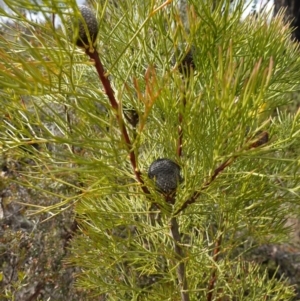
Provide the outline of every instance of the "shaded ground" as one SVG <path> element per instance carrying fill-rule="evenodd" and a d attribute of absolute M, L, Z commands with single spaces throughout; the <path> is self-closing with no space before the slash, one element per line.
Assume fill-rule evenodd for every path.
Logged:
<path fill-rule="evenodd" d="M 44 222 L 43 222 L 48 216 L 45 214 L 27 216 L 32 209 L 25 204 L 52 204 L 58 201 L 55 197 L 46 197 L 41 194 L 24 187 L 16 183 L 8 181 L 9 178 L 17 180 L 17 171 L 6 170 L 8 168 L 3 165 L 0 182 L 0 290 L 0 300 L 21 300 L 25 301 L 38 300 L 85 300 L 85 292 L 79 292 L 74 287 L 74 281 L 76 272 L 76 268 L 68 267 L 65 261 L 69 253 L 68 244 L 72 231 L 74 231 L 74 219 L 71 211 L 63 213 Z"/>

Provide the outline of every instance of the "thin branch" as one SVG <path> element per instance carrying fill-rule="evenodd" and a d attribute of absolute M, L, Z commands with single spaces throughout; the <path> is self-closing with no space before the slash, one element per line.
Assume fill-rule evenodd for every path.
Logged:
<path fill-rule="evenodd" d="M 178 66 L 178 71 L 182 74 L 183 84 L 183 88 L 182 107 L 182 111 L 179 111 L 179 115 L 178 122 L 179 120 L 178 131 L 178 138 L 177 153 L 178 157 L 181 157 L 182 153 L 183 135 L 183 114 L 185 111 L 187 101 L 186 94 L 189 84 L 189 78 L 191 74 L 195 68 L 195 66 L 193 58 L 193 53 L 192 49 L 189 49 L 189 50 L 185 55 Z"/>
<path fill-rule="evenodd" d="M 152 16 L 153 15 L 166 6 L 172 3 L 173 0 L 168 0 L 166 1 L 161 5 L 152 11 L 150 15 Z"/>
<path fill-rule="evenodd" d="M 29 296 L 26 300 L 27 301 L 32 301 L 37 300 L 38 296 L 43 288 L 44 288 L 45 284 L 41 283 L 38 283 L 36 287 L 35 286 L 35 291 L 33 295 Z"/>
<path fill-rule="evenodd" d="M 95 63 L 95 67 L 97 71 L 99 77 L 102 83 L 111 105 L 113 109 L 121 130 L 121 135 L 126 144 L 130 159 L 131 164 L 136 178 L 138 182 L 142 184 L 142 189 L 146 194 L 150 194 L 150 192 L 144 184 L 144 182 L 141 176 L 141 172 L 138 168 L 136 158 L 130 138 L 120 109 L 119 104 L 114 95 L 114 91 L 113 90 L 110 82 L 108 78 L 105 74 L 105 71 L 100 59 L 99 53 L 94 49 L 92 52 L 90 49 L 86 49 L 86 53 Z"/>
<path fill-rule="evenodd" d="M 225 168 L 232 164 L 238 157 L 239 156 L 233 156 L 222 163 L 219 167 L 215 169 L 213 174 L 209 180 L 205 183 L 204 184 L 199 191 L 194 192 L 194 193 L 191 198 L 186 201 L 176 212 L 174 215 L 176 215 L 185 209 L 190 205 L 194 203 L 201 194 L 202 192 L 203 191 L 207 189 L 217 177 L 217 176 L 225 170 Z M 254 141 L 250 141 L 250 143 L 248 143 L 244 149 L 248 150 L 259 147 L 260 146 L 267 143 L 269 141 L 269 137 L 268 132 L 264 131 L 260 131 L 255 135 L 256 139 Z"/>
<path fill-rule="evenodd" d="M 182 152 L 183 136 L 183 113 L 181 112 L 179 112 L 178 123 L 179 121 L 178 130 L 178 138 L 177 153 L 178 157 L 180 157 L 182 156 Z M 184 95 L 183 98 L 182 102 L 183 106 L 182 110 L 185 110 L 186 102 L 186 95 Z"/>
<path fill-rule="evenodd" d="M 207 301 L 212 301 L 213 299 L 213 291 L 215 284 L 217 280 L 217 271 L 216 267 L 214 267 L 212 272 L 208 287 L 208 290 Z M 216 264 L 218 262 L 222 241 L 223 236 L 223 232 L 222 232 L 217 240 L 215 244 L 215 247 L 213 253 L 213 260 Z"/>
<path fill-rule="evenodd" d="M 55 27 L 55 13 L 52 13 L 52 25 L 54 29 Z"/>
<path fill-rule="evenodd" d="M 64 110 L 66 117 L 66 121 L 68 126 L 68 130 L 71 135 L 73 134 L 73 132 L 71 118 L 68 108 L 65 104 L 64 106 Z M 75 152 L 75 147 L 76 146 L 72 145 L 71 150 L 74 155 Z"/>
<path fill-rule="evenodd" d="M 188 286 L 186 277 L 185 264 L 183 260 L 184 256 L 182 248 L 180 245 L 181 241 L 179 230 L 179 228 L 176 217 L 172 217 L 170 223 L 171 235 L 174 241 L 174 249 L 176 257 L 176 258 L 179 262 L 177 268 L 177 276 L 179 283 L 181 294 L 181 301 L 188 301 L 190 300 L 188 290 Z"/>

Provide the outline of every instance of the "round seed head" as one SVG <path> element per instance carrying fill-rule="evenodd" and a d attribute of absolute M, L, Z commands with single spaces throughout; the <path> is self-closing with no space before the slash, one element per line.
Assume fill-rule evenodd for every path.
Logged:
<path fill-rule="evenodd" d="M 180 174 L 180 166 L 171 160 L 163 158 L 162 159 L 158 159 L 156 160 L 150 165 L 148 173 L 148 178 L 153 179 L 155 183 L 158 190 L 165 193 L 170 193 L 176 190 L 178 183 L 182 182 L 184 180 L 183 179 Z"/>
<path fill-rule="evenodd" d="M 183 56 L 182 53 L 183 51 L 181 49 L 177 49 L 176 54 L 172 58 L 173 65 L 174 64 L 176 63 L 176 56 L 180 57 L 179 58 L 178 68 L 179 72 L 185 75 L 189 76 L 191 68 L 192 69 L 194 70 L 196 68 L 194 60 L 194 52 L 195 48 L 193 45 L 190 50 L 186 53 Z"/>
<path fill-rule="evenodd" d="M 81 5 L 79 8 L 80 15 L 72 17 L 74 19 L 69 19 L 68 22 L 67 28 L 70 35 L 70 38 L 77 46 L 86 48 L 89 47 L 89 38 L 94 46 L 98 32 L 99 26 L 95 15 L 93 11 L 87 6 Z"/>
<path fill-rule="evenodd" d="M 190 70 L 190 68 L 195 69 L 195 65 L 193 57 L 193 50 L 189 50 L 188 52 L 183 58 L 179 66 L 178 67 L 179 72 L 185 74 L 189 74 Z"/>

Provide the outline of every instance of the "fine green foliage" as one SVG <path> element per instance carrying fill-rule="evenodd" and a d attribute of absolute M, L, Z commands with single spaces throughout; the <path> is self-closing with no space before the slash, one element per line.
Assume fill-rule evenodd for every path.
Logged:
<path fill-rule="evenodd" d="M 17 160 L 23 164 L 18 181 L 44 195 L 51 194 L 62 201 L 50 206 L 32 204 L 37 213 L 47 212 L 54 216 L 65 210 L 74 210 L 79 226 L 72 242 L 69 263 L 81 268 L 77 283 L 80 288 L 89 291 L 93 301 L 96 295 L 106 300 L 292 300 L 294 293 L 286 282 L 260 269 L 257 263 L 248 260 L 243 256 L 258 245 L 284 241 L 289 231 L 284 222 L 291 211 L 299 212 L 299 154 L 300 110 L 289 111 L 293 93 L 299 91 L 300 75 L 299 49 L 290 39 L 290 30 L 280 16 L 267 23 L 267 16 L 249 17 L 241 22 L 242 3 L 233 9 L 228 1 L 217 1 L 212 8 L 210 1 L 191 0 L 185 12 L 173 1 L 128 0 L 120 1 L 89 1 L 99 23 L 99 31 L 95 47 L 79 48 L 69 42 L 67 31 L 53 26 L 53 14 L 61 19 L 62 27 L 79 14 L 75 1 L 40 1 L 39 5 L 30 1 L 8 0 L 8 4 L 14 8 L 14 14 L 2 11 L 1 15 L 9 15 L 15 22 L 4 25 L 0 43 L 0 68 L 1 94 L 0 145 L 3 155 L 2 161 Z M 181 168 L 183 180 L 178 186 L 176 194 L 164 195 L 155 189 L 155 184 L 147 176 L 149 165 L 158 158 L 167 158 L 176 162 Z M 28 9 L 44 14 L 46 21 L 39 23 L 27 20 L 21 9 Z M 192 51 L 193 66 L 181 68 L 185 55 Z M 103 80 L 98 68 L 101 60 L 106 72 Z M 108 85 L 112 87 L 114 94 L 110 95 Z M 186 12 L 188 23 L 182 21 Z"/>

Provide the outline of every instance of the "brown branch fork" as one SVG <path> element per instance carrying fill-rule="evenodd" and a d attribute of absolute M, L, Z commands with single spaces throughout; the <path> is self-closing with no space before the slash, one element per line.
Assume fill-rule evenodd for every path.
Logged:
<path fill-rule="evenodd" d="M 190 301 L 186 276 L 184 257 L 184 252 L 181 246 L 181 239 L 178 222 L 176 216 L 190 205 L 194 203 L 204 190 L 206 190 L 218 176 L 221 173 L 239 157 L 235 155 L 225 161 L 215 169 L 212 175 L 208 181 L 204 183 L 200 190 L 195 192 L 172 216 L 170 222 L 170 230 L 174 245 L 174 251 L 178 262 L 177 269 L 177 276 L 179 284 L 181 296 L 181 301 Z M 122 110 L 116 98 L 110 82 L 106 75 L 98 53 L 95 49 L 91 50 L 86 48 L 86 54 L 94 61 L 97 72 L 118 122 L 121 132 L 121 136 L 125 143 L 128 151 L 131 164 L 137 181 L 139 182 L 144 193 L 150 195 L 150 190 L 146 187 L 142 178 L 142 174 L 137 165 L 137 161 L 133 146 L 126 127 L 122 114 Z M 268 142 L 268 132 L 260 132 L 255 136 L 256 140 L 248 142 L 244 150 L 247 150 L 258 147 Z M 182 157 L 183 129 L 183 113 L 179 112 L 178 120 L 179 124 L 178 129 L 178 140 L 176 153 L 178 157 Z M 208 286 L 208 291 L 207 300 L 211 301 L 213 296 L 213 290 L 217 277 L 215 268 L 214 267 Z M 214 249 L 213 260 L 217 263 L 220 251 L 222 239 L 222 235 L 218 238 Z M 165 196 L 166 202 L 171 198 L 174 204 L 176 193 L 171 196 Z M 183 111 L 186 105 L 186 95 L 182 100 Z M 169 1 L 164 2 L 168 3 Z"/>

